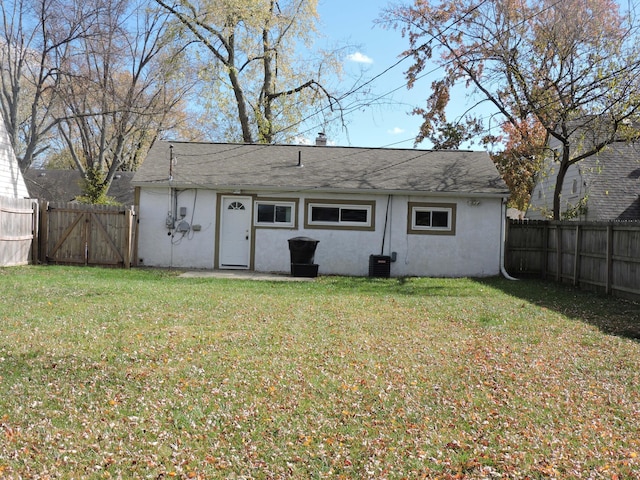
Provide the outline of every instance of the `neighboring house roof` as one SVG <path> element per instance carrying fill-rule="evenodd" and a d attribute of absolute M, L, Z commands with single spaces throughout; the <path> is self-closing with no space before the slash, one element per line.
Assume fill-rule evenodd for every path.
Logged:
<path fill-rule="evenodd" d="M 487 152 L 448 150 L 444 151 L 295 145 L 230 144 L 162 141 L 156 143 L 132 180 L 135 186 L 168 185 L 179 187 L 220 188 L 259 191 L 312 190 L 320 192 L 346 192 L 381 191 L 391 193 L 424 193 L 507 196 L 509 192 Z M 170 172 L 173 179 L 169 183 Z"/>
<path fill-rule="evenodd" d="M 50 202 L 70 202 L 74 201 L 76 197 L 82 194 L 82 174 L 77 170 L 59 170 L 37 169 L 29 169 L 24 175 L 26 184 L 31 197 Z M 131 182 L 133 176 L 133 172 L 118 172 L 115 176 L 108 191 L 107 195 L 113 197 L 120 203 L 124 205 L 132 205 L 134 202 L 134 192 Z"/>
<path fill-rule="evenodd" d="M 569 167 L 564 181 L 561 204 L 561 208 L 575 207 L 580 203 L 585 206 L 580 208 L 581 212 L 577 219 L 591 221 L 629 221 L 640 220 L 640 141 L 620 140 L 607 145 L 599 153 L 586 158 Z M 551 212 L 558 165 L 550 154 L 545 160 L 544 164 L 537 177 L 537 181 L 527 213 L 528 218 L 542 218 L 545 212 Z M 575 136 L 583 143 L 582 148 L 587 148 L 598 139 L 597 134 Z M 549 143 L 550 148 L 556 150 L 561 149 L 560 143 L 552 139 Z M 578 182 L 575 189 L 571 187 L 572 182 Z"/>
<path fill-rule="evenodd" d="M 596 156 L 586 159 L 581 169 L 585 179 L 588 193 L 587 206 L 587 217 L 591 220 L 640 220 L 640 144 L 633 142 L 617 142 L 607 147 Z"/>

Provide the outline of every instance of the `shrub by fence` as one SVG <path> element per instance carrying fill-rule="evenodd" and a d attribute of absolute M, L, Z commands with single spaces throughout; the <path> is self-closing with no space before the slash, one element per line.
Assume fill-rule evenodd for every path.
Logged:
<path fill-rule="evenodd" d="M 0 196 L 0 266 L 11 266 L 28 264 L 32 259 L 32 254 L 38 254 L 31 249 L 35 243 L 33 238 L 37 238 L 38 219 L 38 206 L 37 201 L 30 199 L 23 199 L 4 197 Z"/>
<path fill-rule="evenodd" d="M 634 300 L 640 300 L 640 222 L 588 223 L 584 222 L 530 221 L 511 220 L 509 224 L 507 239 L 505 265 L 509 273 L 514 276 L 535 275 L 560 281 L 569 282 L 575 285 Z"/>

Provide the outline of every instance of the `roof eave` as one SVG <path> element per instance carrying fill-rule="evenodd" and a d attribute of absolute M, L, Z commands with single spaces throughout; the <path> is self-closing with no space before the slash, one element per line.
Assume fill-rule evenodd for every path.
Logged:
<path fill-rule="evenodd" d="M 203 188 L 222 192 L 263 193 L 290 193 L 294 192 L 301 193 L 362 194 L 419 196 L 437 196 L 448 197 L 455 196 L 469 198 L 503 198 L 510 195 L 509 190 L 499 191 L 441 191 L 397 189 L 374 189 L 322 187 L 302 186 L 298 187 L 292 186 L 283 187 L 275 186 L 261 186 L 237 184 L 219 185 L 197 185 L 192 183 L 171 181 L 165 179 L 157 181 L 135 181 L 131 184 L 137 187 L 166 187 L 182 189 Z"/>

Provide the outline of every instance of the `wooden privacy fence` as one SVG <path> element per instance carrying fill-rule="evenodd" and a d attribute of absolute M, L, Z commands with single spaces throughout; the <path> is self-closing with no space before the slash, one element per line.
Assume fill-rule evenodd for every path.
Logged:
<path fill-rule="evenodd" d="M 38 215 L 38 205 L 37 200 L 0 197 L 0 266 L 11 266 L 28 264 L 32 259 L 32 246 L 37 235 L 38 225 L 37 219 Z"/>
<path fill-rule="evenodd" d="M 44 203 L 41 208 L 40 249 L 40 261 L 47 263 L 118 267 L 129 268 L 134 254 L 135 237 L 135 214 L 132 207 L 121 207 L 77 204 L 73 203 Z"/>
<path fill-rule="evenodd" d="M 531 221 L 511 220 L 509 224 L 505 257 L 505 265 L 508 272 L 516 277 L 520 275 L 538 275 L 544 278 L 550 278 L 614 295 L 640 301 L 640 222 L 587 223 L 583 222 Z"/>

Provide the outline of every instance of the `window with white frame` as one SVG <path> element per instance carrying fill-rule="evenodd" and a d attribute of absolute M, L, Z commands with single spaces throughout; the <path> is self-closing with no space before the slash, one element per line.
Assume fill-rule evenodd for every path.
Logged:
<path fill-rule="evenodd" d="M 456 204 L 440 203 L 426 203 L 410 202 L 408 211 L 409 215 L 408 222 L 408 234 L 432 234 L 455 235 Z"/>
<path fill-rule="evenodd" d="M 264 200 L 258 200 L 255 202 L 254 215 L 254 223 L 256 226 L 271 227 L 286 227 L 291 228 L 295 227 L 295 217 L 296 203 L 292 201 Z"/>
<path fill-rule="evenodd" d="M 345 202 L 345 203 L 333 201 L 321 200 L 306 200 L 306 210 L 305 227 L 311 228 L 363 229 L 368 230 L 374 229 L 374 208 L 375 202 L 371 201 Z"/>

